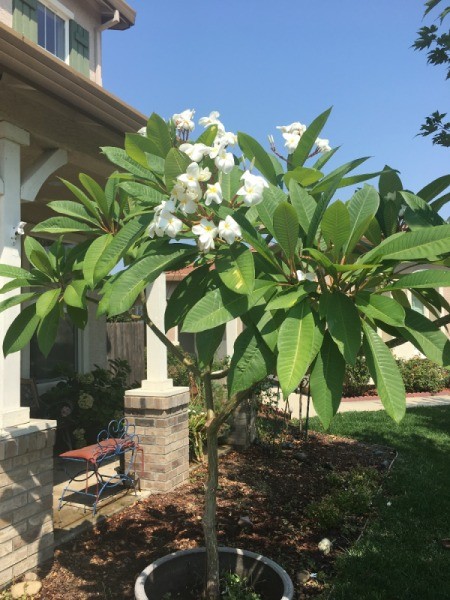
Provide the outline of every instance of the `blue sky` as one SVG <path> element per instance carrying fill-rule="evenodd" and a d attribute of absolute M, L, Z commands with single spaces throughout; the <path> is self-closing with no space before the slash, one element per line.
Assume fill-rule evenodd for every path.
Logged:
<path fill-rule="evenodd" d="M 168 0 L 158 3 L 147 0 L 128 0 L 137 12 L 136 26 L 125 32 L 105 32 L 104 37 L 103 75 L 105 87 L 145 114 L 155 111 L 166 118 L 187 108 L 196 108 L 196 120 L 214 110 L 220 111 L 221 119 L 230 131 L 245 131 L 267 146 L 267 134 L 274 133 L 279 150 L 284 142 L 274 127 L 298 121 L 308 124 L 329 105 L 334 108 L 321 136 L 330 139 L 330 145 L 342 147 L 329 163 L 330 168 L 362 156 L 372 156 L 357 172 L 377 171 L 387 164 L 399 170 L 405 187 L 417 191 L 432 179 L 450 172 L 450 149 L 433 146 L 430 139 L 415 136 L 425 116 L 437 109 L 443 112 L 448 108 L 450 85 L 442 68 L 426 65 L 426 55 L 410 48 L 422 23 L 424 2 L 415 0 L 224 0 Z M 198 126 L 193 134 L 200 134 L 202 128 Z M 449 207 L 442 214 L 449 216 Z M 342 191 L 344 201 L 349 195 Z"/>

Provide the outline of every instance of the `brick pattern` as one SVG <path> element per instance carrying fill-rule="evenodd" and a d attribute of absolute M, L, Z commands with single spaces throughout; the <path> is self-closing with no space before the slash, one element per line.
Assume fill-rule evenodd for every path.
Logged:
<path fill-rule="evenodd" d="M 141 477 L 141 488 L 149 491 L 162 493 L 170 491 L 188 480 L 189 472 L 189 445 L 188 414 L 189 392 L 177 392 L 175 387 L 174 392 L 163 396 L 125 396 L 125 415 L 131 425 L 135 425 L 143 452 L 144 465 L 140 464 L 142 455 L 138 452 L 136 473 Z"/>
<path fill-rule="evenodd" d="M 43 431 L 27 431 L 13 437 L 0 439 L 0 588 L 53 556 L 53 520 L 52 513 L 53 491 L 53 448 L 55 436 L 55 429 L 50 429 Z"/>

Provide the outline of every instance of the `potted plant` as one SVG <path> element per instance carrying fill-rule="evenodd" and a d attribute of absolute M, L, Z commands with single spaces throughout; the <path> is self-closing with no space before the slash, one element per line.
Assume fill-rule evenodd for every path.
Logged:
<path fill-rule="evenodd" d="M 35 332 L 44 355 L 53 344 L 59 318 L 67 318 L 81 328 L 86 324 L 88 302 L 98 302 L 98 314 L 113 316 L 128 310 L 162 272 L 194 266 L 169 300 L 165 315 L 165 330 L 177 326 L 197 334 L 198 364 L 172 344 L 145 313 L 146 323 L 175 356 L 202 382 L 206 408 L 208 472 L 203 523 L 207 558 L 205 596 L 209 600 L 219 598 L 219 557 L 216 533 L 216 495 L 218 476 L 217 437 L 220 427 L 253 386 L 270 374 L 277 374 L 284 396 L 293 391 L 308 371 L 313 404 L 324 425 L 328 426 L 340 403 L 346 364 L 353 365 L 362 353 L 387 413 L 398 423 L 405 412 L 405 389 L 390 347 L 407 339 L 436 364 L 449 367 L 449 340 L 438 327 L 449 320 L 447 316 L 434 322 L 412 309 L 407 289 L 437 315 L 448 305 L 437 289 L 449 285 L 450 228 L 436 212 L 447 199 L 441 195 L 450 179 L 440 178 L 415 194 L 405 190 L 396 172 L 386 166 L 381 172 L 349 176 L 365 159 L 354 160 L 326 174 L 322 171 L 335 152 L 319 136 L 329 114 L 327 110 L 306 127 L 299 123 L 281 127 L 287 155 L 278 152 L 271 137 L 271 154 L 249 135 L 227 133 L 215 112 L 200 121 L 207 129 L 192 143 L 193 110 L 177 114 L 167 123 L 154 113 L 143 131 L 126 135 L 125 148 L 103 148 L 104 154 L 121 170 L 110 176 L 104 189 L 86 175 L 80 175 L 81 187 L 65 182 L 76 200 L 50 202 L 49 206 L 58 214 L 37 225 L 32 232 L 60 236 L 47 253 L 32 235 L 25 237 L 24 250 L 32 266 L 30 271 L 2 265 L 0 275 L 11 279 L 2 292 L 26 285 L 30 291 L 3 300 L 1 310 L 24 301 L 28 305 L 13 322 L 4 339 L 4 354 L 20 350 Z M 240 316 L 246 327 L 236 341 L 229 369 L 213 374 L 211 363 L 227 322 Z M 337 190 L 379 176 L 378 190 L 368 184 L 356 191 L 347 202 L 332 201 Z M 227 374 L 229 399 L 215 411 L 212 381 Z M 86 240 L 67 250 L 62 241 L 65 234 L 82 234 Z M 119 272 L 111 272 L 121 260 L 126 267 Z M 394 337 L 388 344 L 382 338 L 383 332 Z M 239 157 L 230 149 L 240 147 Z"/>

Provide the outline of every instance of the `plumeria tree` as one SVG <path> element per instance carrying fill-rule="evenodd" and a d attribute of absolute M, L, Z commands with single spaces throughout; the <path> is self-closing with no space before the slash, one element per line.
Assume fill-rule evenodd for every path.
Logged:
<path fill-rule="evenodd" d="M 450 308 L 439 289 L 450 284 L 450 228 L 437 213 L 446 200 L 450 177 L 441 177 L 415 194 L 404 189 L 397 173 L 387 166 L 380 172 L 357 175 L 349 174 L 367 159 L 361 158 L 324 173 L 325 166 L 338 149 L 331 149 L 328 140 L 319 138 L 330 111 L 324 112 L 307 127 L 298 122 L 280 128 L 285 146 L 279 152 L 271 136 L 269 153 L 248 134 L 227 132 L 216 111 L 199 121 L 206 128 L 196 141 L 191 141 L 194 111 L 186 110 L 166 122 L 154 113 L 142 131 L 126 135 L 125 148 L 102 148 L 105 155 L 120 169 L 101 187 L 87 175 L 80 175 L 81 187 L 65 182 L 75 199 L 49 203 L 56 215 L 35 226 L 23 244 L 31 270 L 0 266 L 0 275 L 9 279 L 2 293 L 25 287 L 26 291 L 1 302 L 1 311 L 19 303 L 27 304 L 8 330 L 3 345 L 5 354 L 22 349 L 35 333 L 42 352 L 47 355 L 55 339 L 59 319 L 68 319 L 80 328 L 86 326 L 88 302 L 98 303 L 98 315 L 117 315 L 127 311 L 161 273 L 191 265 L 192 269 L 170 297 L 165 314 L 165 331 L 175 326 L 197 335 L 198 363 L 191 361 L 145 314 L 146 323 L 166 346 L 203 381 L 207 415 L 208 475 L 203 523 L 207 553 L 207 599 L 220 597 L 216 530 L 217 430 L 254 385 L 270 374 L 277 374 L 284 396 L 288 396 L 308 372 L 314 407 L 326 427 L 339 407 L 346 364 L 353 364 L 362 352 L 387 413 L 398 423 L 405 412 L 405 389 L 389 347 L 407 340 L 438 365 L 450 366 L 450 343 L 439 327 L 449 319 L 439 315 Z M 213 403 L 212 379 L 226 373 L 213 373 L 211 365 L 228 321 L 240 317 L 246 326 L 236 341 L 228 375 L 228 400 L 217 413 Z M 334 198 L 342 187 L 359 184 L 379 176 L 378 188 L 365 184 L 346 202 Z M 423 302 L 438 320 L 434 321 L 414 311 L 407 290 Z M 47 252 L 36 238 L 41 234 L 55 236 L 55 241 Z M 69 248 L 62 242 L 79 233 L 85 240 Z M 122 260 L 124 268 L 118 272 L 112 271 Z"/>

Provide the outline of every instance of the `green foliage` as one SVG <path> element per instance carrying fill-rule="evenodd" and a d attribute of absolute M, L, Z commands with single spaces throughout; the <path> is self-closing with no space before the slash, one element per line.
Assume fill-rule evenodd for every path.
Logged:
<path fill-rule="evenodd" d="M 221 582 L 221 597 L 225 600 L 262 600 L 261 596 L 253 590 L 250 579 L 246 577 L 242 577 L 235 573 L 230 572 L 222 575 Z"/>
<path fill-rule="evenodd" d="M 358 356 L 354 365 L 347 365 L 345 369 L 345 375 L 343 385 L 343 396 L 346 397 L 361 396 L 367 389 L 370 378 L 370 374 L 364 357 Z"/>
<path fill-rule="evenodd" d="M 449 372 L 427 359 L 417 357 L 410 359 L 397 361 L 404 383 L 407 392 L 437 392 L 446 387 Z"/>

